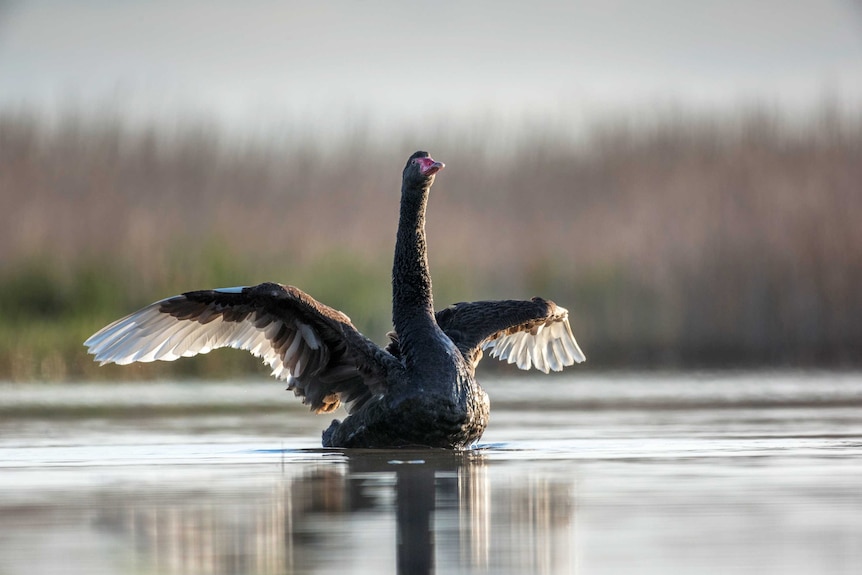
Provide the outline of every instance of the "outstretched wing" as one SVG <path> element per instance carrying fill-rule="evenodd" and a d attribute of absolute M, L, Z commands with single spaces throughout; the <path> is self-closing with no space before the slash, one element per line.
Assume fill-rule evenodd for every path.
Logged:
<path fill-rule="evenodd" d="M 216 348 L 229 347 L 249 351 L 272 367 L 272 376 L 288 381 L 288 387 L 317 413 L 334 411 L 342 402 L 353 412 L 375 394 L 384 391 L 387 372 L 398 365 L 392 356 L 359 333 L 346 315 L 317 301 L 297 288 L 273 283 L 265 283 L 255 286 L 190 292 L 156 302 L 107 326 L 89 338 L 84 344 L 101 364 L 165 361 L 207 353 Z"/>
<path fill-rule="evenodd" d="M 529 301 L 513 300 L 464 302 L 455 304 L 436 313 L 437 323 L 473 365 L 478 364 L 484 350 L 489 350 L 492 357 L 498 358 L 525 370 L 534 367 L 547 374 L 550 370 L 560 371 L 566 366 L 585 361 L 585 357 L 573 335 L 568 318 L 568 311 L 548 300 L 534 298 Z"/>

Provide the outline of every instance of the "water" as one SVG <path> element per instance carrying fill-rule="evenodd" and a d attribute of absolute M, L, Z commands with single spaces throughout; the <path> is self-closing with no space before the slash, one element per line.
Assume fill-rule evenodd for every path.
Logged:
<path fill-rule="evenodd" d="M 478 448 L 465 453 L 430 451 L 344 451 L 319 449 L 319 435 L 329 418 L 311 415 L 275 382 L 22 385 L 0 384 L 0 571 L 3 575 L 185 573 L 265 574 L 272 573 L 695 573 L 862 574 L 862 374 L 747 373 L 728 375 L 619 375 L 484 379 L 492 401 L 492 423 Z"/>

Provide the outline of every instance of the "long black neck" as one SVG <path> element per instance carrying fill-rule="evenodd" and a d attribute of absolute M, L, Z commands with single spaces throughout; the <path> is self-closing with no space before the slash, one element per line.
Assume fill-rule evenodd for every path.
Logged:
<path fill-rule="evenodd" d="M 425 229 L 425 215 L 429 191 L 430 181 L 426 187 L 412 187 L 405 183 L 402 187 L 401 209 L 396 241 L 392 280 L 393 298 L 393 323 L 400 340 L 402 351 L 408 351 L 419 334 L 436 327 L 434 316 L 431 279 L 428 265 Z"/>

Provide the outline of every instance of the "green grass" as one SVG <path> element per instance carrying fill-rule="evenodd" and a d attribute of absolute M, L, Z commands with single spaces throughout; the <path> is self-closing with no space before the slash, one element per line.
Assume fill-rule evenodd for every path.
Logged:
<path fill-rule="evenodd" d="M 229 251 L 218 247 L 218 242 L 213 242 L 196 256 L 193 266 L 179 249 L 171 251 L 175 255 L 156 278 L 144 276 L 136 267 L 116 262 L 95 263 L 86 262 L 77 267 L 43 257 L 23 261 L 6 267 L 0 277 L 0 312 L 5 319 L 0 325 L 0 378 L 16 381 L 33 380 L 57 381 L 69 378 L 109 379 L 140 379 L 165 376 L 230 377 L 256 370 L 267 375 L 268 369 L 257 358 L 232 350 L 216 350 L 207 357 L 164 364 L 98 367 L 82 345 L 87 337 L 105 325 L 158 299 L 190 290 L 253 284 L 268 280 L 297 285 L 321 301 L 348 313 L 358 327 L 382 343 L 386 332 L 390 329 L 389 262 L 368 262 L 343 252 L 336 252 L 317 258 L 307 266 L 267 278 L 254 267 L 228 257 Z"/>
<path fill-rule="evenodd" d="M 228 261 L 221 250 L 209 249 L 207 261 L 199 257 L 190 274 L 183 257 L 176 260 L 155 280 L 140 275 L 134 267 L 115 263 L 87 264 L 75 267 L 40 258 L 7 267 L 0 277 L 0 297 L 5 321 L 0 324 L 0 378 L 16 381 L 58 381 L 83 378 L 97 380 L 146 379 L 182 376 L 206 378 L 227 378 L 258 371 L 264 377 L 269 371 L 253 356 L 232 350 L 216 350 L 205 357 L 174 362 L 99 367 L 81 344 L 87 337 L 105 325 L 157 299 L 196 289 L 263 282 L 260 271 Z M 317 299 L 348 314 L 359 329 L 380 343 L 385 343 L 385 333 L 391 329 L 390 260 L 365 261 L 341 250 L 319 257 L 305 267 L 296 268 L 272 279 L 296 285 Z M 542 265 L 546 272 L 532 274 L 523 294 L 557 292 L 561 301 L 579 301 L 572 320 L 580 335 L 608 337 L 602 330 L 612 330 L 614 320 L 628 314 L 629 307 L 654 308 L 639 302 L 651 301 L 645 292 L 632 291 L 630 283 L 616 273 L 589 273 L 576 283 L 558 276 L 550 264 Z M 500 287 L 465 280 L 459 269 L 442 266 L 435 281 L 437 308 L 465 299 L 486 298 Z M 650 320 L 641 318 L 639 327 L 621 331 L 628 341 L 649 336 Z M 618 306 L 625 301 L 625 310 Z"/>

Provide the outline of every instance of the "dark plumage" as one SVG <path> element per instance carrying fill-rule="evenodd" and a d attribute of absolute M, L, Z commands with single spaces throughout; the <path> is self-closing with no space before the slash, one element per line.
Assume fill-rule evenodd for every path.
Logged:
<path fill-rule="evenodd" d="M 533 366 L 545 372 L 585 360 L 569 328 L 568 311 L 545 299 L 463 302 L 434 313 L 425 237 L 425 214 L 430 187 L 443 164 L 435 161 L 425 152 L 414 153 L 403 170 L 401 209 L 392 275 L 394 333 L 385 350 L 358 332 L 346 315 L 319 302 L 297 288 L 274 283 L 245 287 L 197 291 L 164 299 L 107 326 L 84 342 L 98 362 L 123 364 L 188 357 L 220 347 L 242 348 L 260 357 L 273 368 L 273 376 L 287 380 L 289 388 L 317 413 L 330 413 L 343 404 L 350 415 L 342 421 L 334 420 L 323 434 L 324 447 L 389 447 L 418 446 L 462 448 L 478 440 L 488 423 L 489 400 L 475 380 L 475 370 L 484 350 L 525 370 Z"/>

